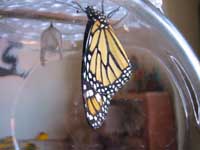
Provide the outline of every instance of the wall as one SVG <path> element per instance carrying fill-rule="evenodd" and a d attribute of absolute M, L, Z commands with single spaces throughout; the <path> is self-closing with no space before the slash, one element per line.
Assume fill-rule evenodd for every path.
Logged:
<path fill-rule="evenodd" d="M 184 35 L 186 39 L 190 44 L 198 55 L 200 55 L 200 30 L 199 15 L 199 11 L 198 9 L 199 5 L 199 0 L 163 0 L 163 6 L 165 13 L 169 18 L 177 27 L 183 34 Z"/>

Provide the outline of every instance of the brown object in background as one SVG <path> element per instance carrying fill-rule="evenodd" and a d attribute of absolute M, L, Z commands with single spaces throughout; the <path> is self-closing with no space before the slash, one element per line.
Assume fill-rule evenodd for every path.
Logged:
<path fill-rule="evenodd" d="M 173 106 L 169 96 L 168 93 L 164 92 L 159 93 L 157 92 L 152 92 L 150 93 L 146 93 L 145 96 L 145 100 L 147 119 L 147 141 L 148 149 L 151 150 L 162 150 L 166 149 L 169 150 L 175 150 L 177 149 L 176 144 L 176 133 L 175 122 L 173 112 Z"/>

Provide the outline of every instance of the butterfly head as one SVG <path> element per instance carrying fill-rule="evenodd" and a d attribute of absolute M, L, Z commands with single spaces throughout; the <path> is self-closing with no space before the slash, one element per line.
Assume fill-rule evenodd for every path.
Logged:
<path fill-rule="evenodd" d="M 107 23 L 106 16 L 100 11 L 96 9 L 92 6 L 87 6 L 85 10 L 86 14 L 87 14 L 88 18 L 89 19 L 93 21 L 96 21 L 97 20 L 101 22 L 102 23 Z"/>

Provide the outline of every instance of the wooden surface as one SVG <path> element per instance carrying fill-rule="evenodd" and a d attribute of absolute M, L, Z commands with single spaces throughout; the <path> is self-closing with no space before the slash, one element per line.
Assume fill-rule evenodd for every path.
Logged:
<path fill-rule="evenodd" d="M 42 20 L 51 20 L 49 21 L 55 20 L 59 22 L 69 23 L 70 24 L 74 24 L 85 25 L 87 21 L 87 17 L 85 16 L 73 16 L 70 14 L 60 12 L 58 13 L 47 11 L 45 11 L 43 12 L 31 9 L 28 9 L 18 8 L 16 9 L 10 9 L 12 10 L 6 9 L 0 9 L 0 17 L 15 18 L 33 19 Z M 119 20 L 110 20 L 110 23 L 112 24 L 116 24 L 121 21 Z"/>
<path fill-rule="evenodd" d="M 171 150 L 176 150 L 176 133 L 175 122 L 173 112 L 173 107 L 172 102 L 168 94 L 169 93 L 146 93 L 145 96 L 145 100 L 147 116 L 147 126 L 148 130 L 147 131 L 147 135 L 149 150 L 162 150 L 166 149 Z"/>

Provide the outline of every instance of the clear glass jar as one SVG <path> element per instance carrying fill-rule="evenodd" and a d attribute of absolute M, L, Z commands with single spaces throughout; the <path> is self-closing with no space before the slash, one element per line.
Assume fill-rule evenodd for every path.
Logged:
<path fill-rule="evenodd" d="M 198 140 L 200 137 L 200 99 L 200 65 L 198 60 L 191 48 L 174 26 L 162 13 L 149 3 L 146 3 L 140 0 L 106 1 L 104 3 L 106 13 L 120 6 L 119 11 L 110 19 L 110 23 L 113 27 L 118 38 L 127 52 L 130 59 L 137 67 L 134 73 L 136 77 L 130 80 L 124 88 L 114 97 L 106 120 L 102 128 L 93 131 L 87 124 L 82 105 L 81 80 L 81 74 L 82 44 L 85 26 L 87 19 L 84 13 L 77 13 L 71 1 L 66 2 L 62 1 L 46 0 L 42 1 L 34 0 L 26 0 L 20 1 L 6 0 L 0 2 L 0 40 L 1 57 L 2 57 L 0 69 L 0 120 L 1 124 L 0 129 L 0 149 L 12 148 L 17 150 L 22 149 L 105 149 L 160 149 L 197 150 L 200 146 Z M 41 56 L 41 48 L 45 40 L 41 42 L 41 35 L 49 26 L 51 21 L 58 35 L 62 34 L 62 54 L 57 51 L 47 51 L 45 56 Z M 101 2 L 92 1 L 81 1 L 80 4 L 84 6 L 93 5 L 101 10 Z M 7 55 L 13 58 L 10 62 L 4 60 Z"/>

